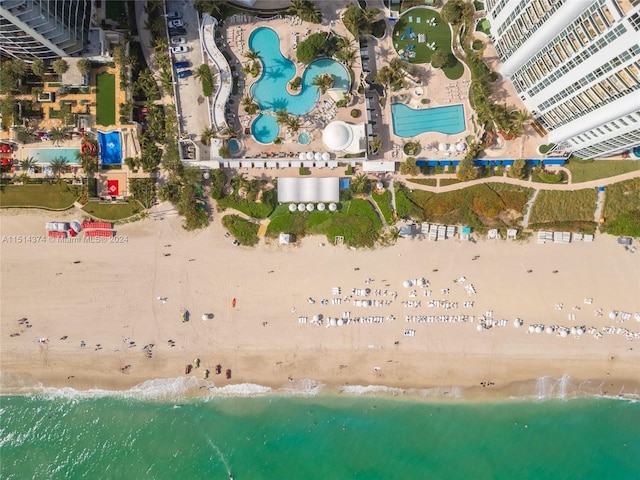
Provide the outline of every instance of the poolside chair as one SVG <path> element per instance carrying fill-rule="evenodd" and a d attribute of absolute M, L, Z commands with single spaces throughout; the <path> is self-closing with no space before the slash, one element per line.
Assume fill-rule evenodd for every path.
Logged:
<path fill-rule="evenodd" d="M 403 40 L 407 38 L 407 36 L 406 35 L 402 35 L 401 38 L 401 40 Z"/>
<path fill-rule="evenodd" d="M 422 19 L 421 17 L 417 17 L 416 19 L 416 23 L 420 24 Z"/>
<path fill-rule="evenodd" d="M 412 33 L 412 28 L 410 27 L 409 26 L 407 32 L 410 36 Z"/>
<path fill-rule="evenodd" d="M 409 16 L 408 21 L 411 23 L 413 23 L 413 17 L 411 16 Z M 408 29 L 411 30 L 411 28 Z"/>

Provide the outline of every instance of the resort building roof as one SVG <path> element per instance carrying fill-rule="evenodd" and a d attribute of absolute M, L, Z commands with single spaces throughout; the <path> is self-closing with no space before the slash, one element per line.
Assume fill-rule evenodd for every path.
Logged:
<path fill-rule="evenodd" d="M 277 180 L 278 203 L 299 202 L 339 202 L 339 177 L 309 178 L 284 177 Z"/>

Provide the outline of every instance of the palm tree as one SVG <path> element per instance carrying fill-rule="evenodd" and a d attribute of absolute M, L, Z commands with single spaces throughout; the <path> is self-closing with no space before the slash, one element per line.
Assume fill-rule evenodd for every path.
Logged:
<path fill-rule="evenodd" d="M 60 179 L 61 174 L 65 173 L 69 169 L 68 160 L 62 157 L 57 157 L 50 161 L 50 167 L 51 169 L 58 179 Z"/>
<path fill-rule="evenodd" d="M 208 127 L 204 127 L 201 133 L 200 139 L 203 144 L 207 146 L 211 145 L 211 139 L 214 135 L 214 131 L 211 127 L 207 126 Z"/>
<path fill-rule="evenodd" d="M 246 188 L 249 182 L 248 181 L 243 173 L 242 173 L 230 179 L 230 183 L 236 192 L 236 193 L 243 188 Z"/>
<path fill-rule="evenodd" d="M 38 59 L 34 60 L 31 65 L 31 70 L 33 74 L 41 78 L 44 76 L 46 70 L 46 66 L 44 61 L 42 59 L 38 58 Z"/>
<path fill-rule="evenodd" d="M 76 66 L 78 70 L 81 75 L 86 75 L 91 71 L 91 67 L 92 65 L 90 60 L 86 59 L 81 59 L 77 62 Z"/>
<path fill-rule="evenodd" d="M 307 21 L 313 23 L 320 23 L 322 19 L 321 13 L 318 7 L 308 0 L 293 0 L 286 12 L 292 15 L 296 15 L 302 19 L 303 21 Z"/>
<path fill-rule="evenodd" d="M 285 124 L 288 122 L 289 116 L 288 112 L 284 109 L 279 109 L 276 113 L 276 120 L 279 126 L 280 125 Z"/>
<path fill-rule="evenodd" d="M 20 169 L 26 172 L 35 167 L 36 163 L 33 157 L 28 157 L 26 158 L 20 162 Z"/>
<path fill-rule="evenodd" d="M 323 73 L 325 74 L 318 75 L 314 78 L 311 84 L 317 87 L 321 95 L 327 93 L 325 92 L 332 87 L 334 83 L 334 77 L 328 73 Z"/>
<path fill-rule="evenodd" d="M 289 115 L 286 124 L 289 129 L 292 133 L 296 133 L 302 127 L 302 123 L 300 119 L 300 117 L 293 115 Z"/>
<path fill-rule="evenodd" d="M 378 152 L 382 147 L 382 140 L 378 137 L 374 137 L 369 143 L 370 152 L 374 154 Z"/>
<path fill-rule="evenodd" d="M 339 50 L 335 55 L 338 60 L 344 63 L 349 67 L 351 67 L 355 61 L 357 57 L 357 53 L 354 49 L 348 48 L 344 48 Z"/>
<path fill-rule="evenodd" d="M 67 135 L 67 133 L 66 129 L 54 127 L 49 132 L 49 136 L 54 146 L 59 146 L 60 143 L 66 139 Z"/>
<path fill-rule="evenodd" d="M 53 62 L 53 69 L 56 74 L 61 75 L 67 72 L 69 68 L 69 66 L 67 62 L 63 59 L 59 59 Z"/>
<path fill-rule="evenodd" d="M 247 95 L 246 95 L 242 97 L 241 101 L 241 105 L 247 107 L 253 104 L 253 99 L 251 96 Z"/>
<path fill-rule="evenodd" d="M 218 136 L 225 138 L 233 137 L 237 135 L 236 129 L 231 125 L 227 124 L 225 127 L 218 132 Z"/>
<path fill-rule="evenodd" d="M 262 58 L 259 51 L 256 51 L 252 49 L 249 50 L 243 54 L 244 57 L 251 61 L 255 61 Z"/>
<path fill-rule="evenodd" d="M 360 173 L 351 179 L 350 188 L 353 193 L 358 194 L 368 193 L 369 189 L 370 182 L 365 173 Z"/>

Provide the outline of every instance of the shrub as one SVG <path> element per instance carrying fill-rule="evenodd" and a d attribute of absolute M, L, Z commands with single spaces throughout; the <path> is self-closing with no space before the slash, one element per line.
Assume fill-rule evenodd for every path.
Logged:
<path fill-rule="evenodd" d="M 299 175 L 303 176 L 306 175 L 310 175 L 311 173 L 308 167 L 302 166 L 300 167 L 299 168 Z"/>
<path fill-rule="evenodd" d="M 347 169 L 345 171 L 345 175 L 353 175 L 353 168 L 351 164 L 350 163 L 347 167 Z"/>
<path fill-rule="evenodd" d="M 239 216 L 234 214 L 235 215 L 227 215 L 223 217 L 222 222 L 224 226 L 228 229 L 241 245 L 248 246 L 252 246 L 258 243 L 259 239 L 257 236 L 259 229 L 259 225 L 246 220 Z"/>
<path fill-rule="evenodd" d="M 350 114 L 352 118 L 357 118 L 361 116 L 361 112 L 359 109 L 355 109 L 355 108 L 351 110 Z"/>

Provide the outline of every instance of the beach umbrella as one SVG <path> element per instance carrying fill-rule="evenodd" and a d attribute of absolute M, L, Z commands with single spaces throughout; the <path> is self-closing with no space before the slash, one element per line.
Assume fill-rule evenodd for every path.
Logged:
<path fill-rule="evenodd" d="M 544 329 L 542 325 L 538 325 L 537 327 L 536 325 L 535 331 L 536 333 L 540 333 L 543 332 Z"/>
<path fill-rule="evenodd" d="M 335 318 L 331 318 L 330 321 L 330 325 L 332 326 L 336 326 L 337 324 L 337 322 Z"/>
<path fill-rule="evenodd" d="M 298 211 L 302 212 L 305 211 L 305 204 L 301 203 L 298 206 Z"/>
<path fill-rule="evenodd" d="M 318 314 L 317 314 L 313 316 L 313 321 L 316 322 L 320 321 L 322 319 L 322 315 Z"/>
<path fill-rule="evenodd" d="M 306 155 L 306 160 L 312 161 L 314 158 L 314 153 L 312 152 L 307 152 Z"/>
<path fill-rule="evenodd" d="M 329 205 L 329 209 L 331 212 L 335 212 L 337 209 L 337 205 L 334 203 L 330 203 Z"/>
<path fill-rule="evenodd" d="M 207 314 L 203 314 L 202 316 L 202 320 L 206 321 L 207 319 L 208 321 L 208 316 Z"/>
<path fill-rule="evenodd" d="M 528 329 L 529 333 L 534 333 L 535 331 L 535 326 L 531 325 L 530 325 Z"/>
<path fill-rule="evenodd" d="M 615 319 L 617 315 L 617 312 L 615 311 L 611 311 L 609 314 L 609 318 L 611 319 Z"/>
<path fill-rule="evenodd" d="M 303 161 L 306 160 L 306 153 L 302 152 L 299 155 L 299 160 Z"/>
<path fill-rule="evenodd" d="M 296 205 L 292 203 L 291 203 L 288 208 L 290 212 L 295 212 L 297 209 Z"/>
<path fill-rule="evenodd" d="M 549 334 L 550 334 L 554 332 L 554 328 L 551 326 L 550 326 L 546 328 L 546 333 Z"/>
<path fill-rule="evenodd" d="M 316 152 L 314 155 L 314 159 L 317 161 L 323 160 L 322 159 L 322 154 L 320 152 Z"/>
<path fill-rule="evenodd" d="M 340 319 L 337 320 L 337 325 L 340 326 L 344 325 L 344 320 L 340 318 Z"/>
<path fill-rule="evenodd" d="M 329 153 L 327 152 L 323 152 L 321 156 L 322 158 L 322 160 L 327 161 L 331 158 Z"/>
<path fill-rule="evenodd" d="M 438 147 L 439 151 L 446 152 L 448 148 L 448 144 L 444 143 L 440 143 Z"/>
<path fill-rule="evenodd" d="M 207 171 L 206 170 L 203 174 L 203 178 L 206 180 L 208 180 L 210 177 L 210 173 Z"/>
<path fill-rule="evenodd" d="M 522 326 L 523 324 L 523 320 L 519 318 L 516 318 L 514 321 L 514 327 L 518 328 Z"/>
<path fill-rule="evenodd" d="M 461 152 L 465 150 L 465 145 L 463 143 L 459 143 L 455 145 L 457 146 L 455 147 L 458 152 Z"/>
<path fill-rule="evenodd" d="M 326 207 L 324 203 L 319 203 L 317 206 L 317 210 L 320 211 L 324 211 Z"/>
<path fill-rule="evenodd" d="M 480 331 L 484 330 L 484 325 L 482 324 L 478 324 L 476 328 L 477 328 L 478 331 Z"/>
<path fill-rule="evenodd" d="M 581 327 L 577 329 L 577 333 L 578 335 L 582 335 L 586 332 L 584 327 Z"/>
<path fill-rule="evenodd" d="M 561 338 L 562 337 L 566 337 L 568 335 L 568 331 L 567 329 L 563 329 L 560 333 Z"/>
<path fill-rule="evenodd" d="M 456 146 L 453 144 L 451 144 L 448 149 L 450 153 L 451 152 L 456 152 Z"/>
<path fill-rule="evenodd" d="M 308 212 L 312 212 L 315 209 L 314 204 L 310 203 L 308 203 L 307 202 L 306 209 Z"/>
<path fill-rule="evenodd" d="M 407 280 L 403 282 L 403 286 L 406 288 L 408 288 L 412 286 L 412 282 L 409 280 Z"/>
<path fill-rule="evenodd" d="M 572 328 L 571 326 L 571 333 L 572 335 L 576 335 L 577 333 L 577 327 L 573 326 Z"/>

